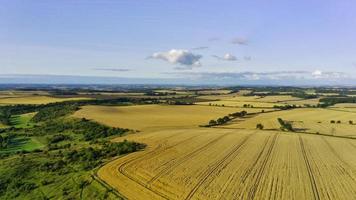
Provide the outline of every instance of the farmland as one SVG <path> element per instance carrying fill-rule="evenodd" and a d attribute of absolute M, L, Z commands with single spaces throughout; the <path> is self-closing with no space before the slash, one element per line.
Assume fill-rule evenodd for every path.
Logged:
<path fill-rule="evenodd" d="M 13 96 L 15 97 L 8 96 L 4 97 L 0 97 L 0 105 L 6 105 L 25 104 L 46 104 L 50 103 L 66 101 L 73 100 L 82 100 L 87 98 L 80 98 L 82 97 L 76 98 L 59 98 L 47 96 L 43 96 L 31 95 L 29 96 Z"/>
<path fill-rule="evenodd" d="M 320 100 L 326 96 L 316 96 L 305 98 L 301 94 L 281 93 L 250 93 L 257 89 L 249 88 L 238 91 L 227 88 L 217 89 L 186 90 L 166 89 L 159 88 L 147 91 L 142 89 L 128 93 L 120 92 L 113 98 L 115 92 L 86 91 L 85 95 L 96 99 L 92 100 L 82 96 L 84 91 L 70 97 L 56 95 L 47 97 L 57 99 L 77 99 L 76 101 L 36 106 L 19 104 L 12 106 L 6 105 L 0 107 L 0 115 L 7 124 L 0 127 L 2 140 L 0 151 L 0 198 L 11 199 L 34 199 L 38 198 L 63 199 L 166 199 L 356 199 L 356 111 L 353 103 L 339 103 L 322 105 Z M 27 173 L 21 174 L 23 167 L 30 169 Z M 305 106 L 304 102 L 310 102 L 309 106 Z"/>
<path fill-rule="evenodd" d="M 108 106 L 86 106 L 74 114 L 74 116 L 80 118 L 84 117 L 90 119 L 112 126 L 125 127 L 132 129 L 142 130 L 151 129 L 173 128 L 188 127 L 196 127 L 206 123 L 211 119 L 212 119 L 227 115 L 234 112 L 245 110 L 249 112 L 261 112 L 261 109 L 240 109 L 224 107 L 203 106 L 195 105 L 183 105 L 179 106 L 173 105 L 168 106 L 166 105 L 140 105 L 136 106 L 120 106 L 116 107 Z"/>
<path fill-rule="evenodd" d="M 355 175 L 356 159 L 351 155 L 355 150 L 355 142 L 338 139 L 309 135 L 286 134 L 277 132 L 249 131 L 238 131 L 228 129 L 200 130 L 190 129 L 185 130 L 154 133 L 143 136 L 134 136 L 135 140 L 144 142 L 150 145 L 149 149 L 144 152 L 137 153 L 109 163 L 99 170 L 100 177 L 130 199 L 259 199 L 288 199 L 292 197 L 298 199 L 324 199 L 329 197 L 335 199 L 342 197 L 346 199 L 353 199 L 356 190 L 355 183 Z M 332 181 L 333 177 L 338 177 L 339 181 Z M 347 183 L 347 187 L 342 186 Z"/>

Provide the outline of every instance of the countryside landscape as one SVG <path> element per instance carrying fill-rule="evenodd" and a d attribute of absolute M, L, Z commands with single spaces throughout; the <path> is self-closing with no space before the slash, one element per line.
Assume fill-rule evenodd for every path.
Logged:
<path fill-rule="evenodd" d="M 356 0 L 300 0 L 296 1 L 274 0 L 95 0 L 0 0 L 0 200 L 356 200 Z"/>
<path fill-rule="evenodd" d="M 0 159 L 1 182 L 0 198 L 7 199 L 352 199 L 356 198 L 356 159 L 354 155 L 356 148 L 356 105 L 355 90 L 351 88 L 248 87 L 205 88 L 201 87 L 173 87 L 171 88 L 159 88 L 115 89 L 108 91 L 75 88 L 34 90 L 30 88 L 2 90 L 0 100 L 1 138 Z"/>

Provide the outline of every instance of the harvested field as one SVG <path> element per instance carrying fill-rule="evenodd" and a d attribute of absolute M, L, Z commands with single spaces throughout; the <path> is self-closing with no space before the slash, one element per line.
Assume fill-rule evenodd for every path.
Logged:
<path fill-rule="evenodd" d="M 240 130 L 234 130 L 215 128 L 213 129 L 189 129 L 183 130 L 161 131 L 143 134 L 130 135 L 127 139 L 132 139 L 150 144 L 147 150 L 114 160 L 99 170 L 99 177 L 130 199 L 325 199 L 329 198 L 334 199 L 356 199 L 356 159 L 351 152 L 355 150 L 355 141 L 352 140 L 302 134 L 287 134 L 279 132 L 272 132 Z M 338 176 L 338 181 L 333 180 Z"/>
<path fill-rule="evenodd" d="M 188 106 L 154 105 L 112 107 L 108 106 L 86 106 L 74 114 L 75 117 L 85 117 L 108 125 L 141 130 L 141 132 L 113 139 L 117 142 L 127 139 L 147 144 L 147 148 L 143 151 L 138 152 L 113 160 L 99 169 L 98 176 L 104 181 L 128 199 L 288 199 L 356 199 L 356 142 L 355 125 L 349 124 L 350 119 L 356 121 L 356 112 L 342 108 L 323 109 L 319 108 L 302 108 L 290 110 L 259 113 L 240 118 L 236 118 L 226 124 L 210 128 L 202 128 L 197 125 L 205 124 L 210 120 L 246 109 L 238 108 L 196 105 Z M 284 132 L 279 130 L 278 117 L 292 123 L 297 132 Z M 256 123 L 263 123 L 265 130 L 256 130 Z M 250 113 L 259 109 L 247 108 Z M 341 121 L 331 124 L 330 120 Z"/>

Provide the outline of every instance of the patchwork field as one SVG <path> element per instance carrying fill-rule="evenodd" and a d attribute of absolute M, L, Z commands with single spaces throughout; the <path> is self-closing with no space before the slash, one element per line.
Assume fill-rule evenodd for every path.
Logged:
<path fill-rule="evenodd" d="M 200 102 L 196 104 L 201 105 L 213 105 L 238 107 L 242 107 L 246 104 L 252 105 L 253 107 L 257 107 L 270 108 L 274 106 L 282 106 L 288 104 L 293 105 L 299 105 L 304 106 L 305 104 L 314 105 L 318 104 L 319 103 L 319 99 L 302 99 L 288 95 L 263 96 L 243 96 L 235 94 L 228 94 L 230 95 L 208 96 L 200 97 L 207 100 L 211 100 L 213 101 Z"/>
<path fill-rule="evenodd" d="M 231 128 L 256 129 L 256 124 L 261 123 L 264 125 L 264 129 L 268 129 L 277 130 L 280 128 L 280 124 L 278 122 L 278 118 L 281 118 L 292 123 L 294 128 L 298 131 L 312 133 L 317 133 L 340 136 L 352 137 L 356 137 L 356 131 L 355 133 L 356 124 L 350 124 L 350 121 L 356 122 L 356 112 L 353 112 L 342 110 L 314 108 L 305 108 L 301 109 L 298 109 L 268 113 L 254 117 L 244 120 L 237 120 L 233 121 L 224 127 Z"/>
<path fill-rule="evenodd" d="M 50 103 L 67 101 L 72 100 L 78 100 L 89 99 L 87 98 L 76 97 L 74 98 L 58 98 L 47 96 L 22 96 L 18 97 L 14 96 L 16 97 L 6 97 L 0 98 L 0 105 L 5 105 L 24 104 L 46 104 Z"/>
<path fill-rule="evenodd" d="M 255 114 L 242 119 L 236 119 L 225 125 L 212 128 L 199 128 L 198 125 L 212 118 L 220 117 L 237 110 L 232 108 L 209 106 L 173 106 L 147 105 L 143 106 L 110 107 L 106 106 L 86 106 L 73 116 L 90 118 L 109 125 L 127 127 L 144 131 L 112 140 L 118 142 L 126 139 L 144 143 L 148 145 L 145 150 L 122 157 L 110 162 L 99 169 L 98 176 L 128 199 L 356 199 L 356 158 L 353 154 L 356 150 L 356 140 L 344 138 L 338 138 L 334 136 L 356 137 L 354 132 L 355 126 L 349 124 L 349 120 L 356 120 L 356 113 L 329 109 L 308 108 Z M 320 132 L 331 136 L 280 131 L 277 118 L 292 121 L 294 127 L 306 132 Z M 266 130 L 256 130 L 256 123 L 263 123 Z M 329 120 L 341 120 L 340 124 L 331 124 Z"/>

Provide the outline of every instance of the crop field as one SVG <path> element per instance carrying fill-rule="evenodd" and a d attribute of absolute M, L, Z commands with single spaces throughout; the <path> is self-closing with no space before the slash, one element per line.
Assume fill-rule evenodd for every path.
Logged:
<path fill-rule="evenodd" d="M 348 120 L 356 119 L 356 113 L 329 109 L 307 108 L 256 114 L 242 119 L 233 120 L 227 124 L 213 128 L 200 128 L 196 126 L 216 116 L 222 116 L 232 112 L 231 108 L 208 106 L 168 106 L 150 105 L 144 106 L 109 107 L 105 106 L 86 106 L 73 116 L 88 118 L 114 126 L 124 126 L 144 131 L 114 139 L 113 142 L 119 142 L 126 139 L 142 142 L 148 145 L 147 149 L 117 159 L 110 162 L 99 169 L 98 176 L 128 199 L 341 199 L 356 199 L 356 158 L 353 154 L 356 150 L 356 140 L 351 138 L 356 136 L 354 132 L 355 126 L 348 124 Z M 293 121 L 293 126 L 302 132 L 280 132 L 277 118 Z M 255 126 L 260 122 L 264 124 L 266 130 L 257 130 Z M 329 120 L 341 120 L 340 124 L 331 124 Z M 317 131 L 327 135 L 316 135 Z M 333 137 L 335 136 L 345 136 L 346 138 Z M 184 121 L 189 116 L 190 120 Z M 315 134 L 305 134 L 311 132 Z"/>
<path fill-rule="evenodd" d="M 86 98 L 79 97 L 71 98 L 58 98 L 47 96 L 24 96 L 18 97 L 14 96 L 16 97 L 8 97 L 0 98 L 0 105 L 5 105 L 24 104 L 46 104 L 50 103 L 66 101 L 73 100 L 79 100 L 88 99 Z"/>
<path fill-rule="evenodd" d="M 166 105 L 139 105 L 137 106 L 120 106 L 116 107 L 110 106 L 86 106 L 74 114 L 75 117 L 91 119 L 107 125 L 142 130 L 149 129 L 178 128 L 186 126 L 192 127 L 196 127 L 200 125 L 207 124 L 209 120 L 244 110 L 248 112 L 261 112 L 261 109 L 246 109 L 222 107 L 191 105 L 178 106 Z"/>
<path fill-rule="evenodd" d="M 237 120 L 230 123 L 225 127 L 231 128 L 256 129 L 256 124 L 261 123 L 263 124 L 265 129 L 279 130 L 280 126 L 277 119 L 282 118 L 283 120 L 290 121 L 296 129 L 302 132 L 314 133 L 318 133 L 330 135 L 353 137 L 356 137 L 356 131 L 355 133 L 356 124 L 350 124 L 350 121 L 356 121 L 356 112 L 352 112 L 345 110 L 326 109 L 306 108 L 298 109 L 286 111 L 281 111 L 263 114 L 249 119 L 243 120 Z M 335 123 L 330 122 L 334 121 Z"/>
<path fill-rule="evenodd" d="M 288 95 L 263 96 L 243 96 L 234 94 L 231 94 L 227 95 L 204 96 L 202 98 L 206 99 L 207 100 L 211 100 L 213 101 L 200 102 L 196 104 L 201 105 L 217 105 L 221 106 L 222 105 L 227 106 L 238 107 L 242 107 L 246 104 L 252 105 L 254 107 L 263 107 L 267 108 L 275 106 L 282 106 L 288 104 L 302 105 L 306 104 L 315 105 L 317 104 L 319 99 L 312 100 L 308 100 L 302 99 Z"/>
<path fill-rule="evenodd" d="M 195 104 L 200 105 L 215 105 L 219 106 L 236 107 L 244 107 L 244 105 L 250 105 L 257 108 L 272 108 L 275 106 L 282 106 L 285 104 L 277 103 L 262 102 L 254 101 L 242 101 L 224 100 L 220 100 L 222 101 L 217 101 L 199 102 Z"/>
<path fill-rule="evenodd" d="M 318 104 L 319 102 L 319 98 L 314 98 L 312 99 L 308 99 L 292 100 L 287 100 L 280 103 L 283 103 L 293 105 L 303 106 L 308 105 L 314 106 Z"/>
<path fill-rule="evenodd" d="M 235 101 L 258 102 L 276 103 L 280 102 L 289 101 L 294 101 L 301 100 L 300 98 L 289 96 L 291 95 L 273 95 L 269 96 L 234 96 L 234 97 L 230 99 L 225 99 L 231 101 Z"/>
<path fill-rule="evenodd" d="M 331 107 L 340 108 L 356 108 L 356 104 L 350 103 L 339 103 L 341 104 L 336 104 L 333 106 Z"/>
<path fill-rule="evenodd" d="M 71 102 L 55 105 L 44 105 L 34 109 L 29 105 L 17 105 L 2 107 L 1 119 L 6 125 L 1 127 L 0 170 L 0 178 L 13 185 L 8 186 L 0 185 L 3 189 L 0 199 L 34 199 L 38 197 L 58 199 L 126 199 L 144 200 L 149 199 L 203 199 L 316 199 L 356 199 L 356 107 L 354 103 L 296 107 L 291 105 L 318 104 L 320 96 L 314 99 L 301 99 L 288 95 L 244 96 L 240 94 L 206 90 L 217 93 L 196 94 L 192 97 L 179 99 L 179 104 L 166 93 L 175 90 L 160 90 L 163 95 L 152 93 L 149 89 L 139 98 L 128 99 L 128 103 L 111 101 L 95 101 L 82 104 Z M 24 99 L 28 102 L 34 102 L 34 98 L 79 99 L 84 95 L 72 96 L 75 98 L 56 98 L 47 96 L 15 94 L 12 98 L 6 97 L 1 99 Z M 222 100 L 211 99 L 205 102 L 199 102 L 199 98 L 209 96 Z M 22 182 L 22 166 L 29 171 Z M 12 163 L 17 163 L 21 168 L 11 167 Z M 105 95 L 112 96 L 111 91 L 105 91 Z M 17 183 L 25 185 L 21 188 L 16 188 Z M 162 101 L 152 101 L 151 96 Z M 24 186 L 28 189 L 28 193 L 23 191 Z M 11 174 L 16 174 L 16 180 Z"/>
<path fill-rule="evenodd" d="M 128 139 L 133 139 L 150 144 L 148 149 L 113 161 L 101 168 L 98 173 L 101 178 L 129 199 L 328 199 L 356 199 L 356 158 L 352 155 L 356 148 L 356 141 L 352 140 L 302 134 L 287 134 L 279 132 L 269 132 L 249 130 L 218 129 L 188 129 L 169 131 L 162 131 L 128 136 Z M 337 181 L 332 179 L 338 177 Z"/>

